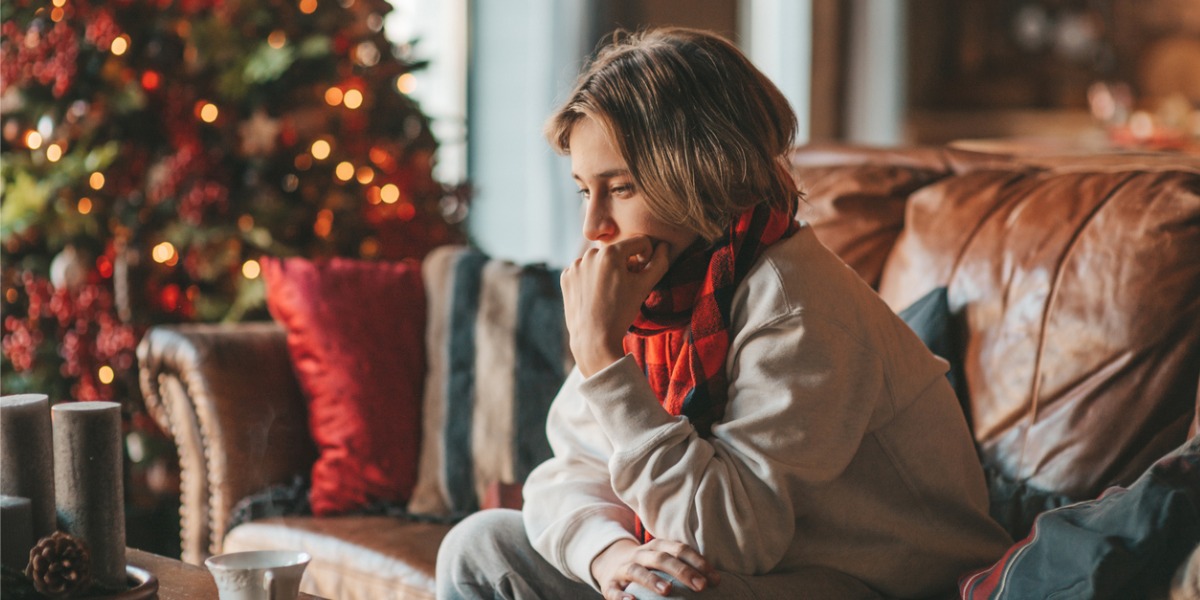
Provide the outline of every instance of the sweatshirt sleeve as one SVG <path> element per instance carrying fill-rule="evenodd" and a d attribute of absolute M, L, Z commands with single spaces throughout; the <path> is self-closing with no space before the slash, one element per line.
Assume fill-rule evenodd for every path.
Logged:
<path fill-rule="evenodd" d="M 875 354 L 834 322 L 792 312 L 739 337 L 728 358 L 729 395 L 725 418 L 713 428 L 713 436 L 703 440 L 685 418 L 671 416 L 661 406 L 632 356 L 627 356 L 580 383 L 579 391 L 613 450 L 608 465 L 616 497 L 641 516 L 649 532 L 656 537 L 688 543 L 721 570 L 747 574 L 764 574 L 776 566 L 792 543 L 797 516 L 804 511 L 803 487 L 834 480 L 850 462 L 867 432 L 884 389 L 883 367 Z"/>
<path fill-rule="evenodd" d="M 616 496 L 611 486 L 607 460 L 613 449 L 577 390 L 582 375 L 575 369 L 570 375 L 552 404 L 547 419 L 547 433 L 554 456 L 540 465 L 530 474 L 524 485 L 523 517 L 527 534 L 538 553 L 566 576 L 599 589 L 590 572 L 591 561 L 605 548 L 620 539 L 634 539 L 634 512 Z"/>

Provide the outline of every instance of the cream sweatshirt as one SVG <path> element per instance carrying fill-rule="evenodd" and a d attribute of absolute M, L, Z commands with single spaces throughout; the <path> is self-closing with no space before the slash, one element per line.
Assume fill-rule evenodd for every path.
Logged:
<path fill-rule="evenodd" d="M 554 456 L 533 471 L 524 486 L 524 521 L 535 550 L 568 577 L 597 587 L 589 571 L 592 560 L 611 543 L 632 536 L 635 512 L 653 536 L 690 544 L 720 570 L 749 575 L 788 572 L 802 566 L 821 566 L 851 575 L 890 597 L 925 596 L 952 588 L 960 574 L 996 560 L 1012 542 L 987 513 L 988 499 L 983 476 L 962 411 L 945 377 L 947 362 L 931 354 L 917 337 L 859 277 L 817 240 L 807 225 L 795 235 L 767 249 L 734 294 L 727 369 L 729 387 L 726 414 L 709 439 L 701 439 L 686 418 L 672 416 L 663 409 L 631 355 L 585 379 L 574 370 L 549 409 L 547 432 Z"/>

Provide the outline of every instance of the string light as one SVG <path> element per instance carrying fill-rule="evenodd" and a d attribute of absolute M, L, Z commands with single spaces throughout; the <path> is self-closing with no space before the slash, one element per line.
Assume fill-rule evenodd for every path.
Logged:
<path fill-rule="evenodd" d="M 397 215 L 400 220 L 407 222 L 412 220 L 416 214 L 416 208 L 411 202 L 403 202 L 397 208 Z"/>
<path fill-rule="evenodd" d="M 325 91 L 325 101 L 331 106 L 336 106 L 342 103 L 344 95 L 341 89 L 337 87 L 331 87 Z"/>
<path fill-rule="evenodd" d="M 316 9 L 318 4 L 316 0 L 300 0 L 299 4 L 299 8 L 303 14 L 312 14 Z"/>
<path fill-rule="evenodd" d="M 101 383 L 106 385 L 111 384 L 114 380 L 114 371 L 109 365 L 103 365 L 98 370 L 98 378 Z"/>
<path fill-rule="evenodd" d="M 61 145 L 55 143 L 48 146 L 46 150 L 46 156 L 48 161 L 52 162 L 56 162 L 62 158 L 63 151 Z"/>
<path fill-rule="evenodd" d="M 53 0 L 52 2 L 53 6 L 58 7 L 64 7 L 66 3 L 66 0 Z"/>
<path fill-rule="evenodd" d="M 32 150 L 39 149 L 43 142 L 43 138 L 41 134 L 33 130 L 29 130 L 25 136 L 25 145 Z"/>
<path fill-rule="evenodd" d="M 250 259 L 244 262 L 242 266 L 242 274 L 247 279 L 254 279 L 258 278 L 261 272 L 261 267 L 257 260 Z"/>
<path fill-rule="evenodd" d="M 110 49 L 113 55 L 120 56 L 124 54 L 129 49 L 130 41 L 129 36 L 123 34 L 114 39 L 111 44 Z"/>
<path fill-rule="evenodd" d="M 394 184 L 388 183 L 381 188 L 380 195 L 382 201 L 387 204 L 392 204 L 398 201 L 400 196 L 400 189 Z"/>
<path fill-rule="evenodd" d="M 320 210 L 313 227 L 315 235 L 323 238 L 328 237 L 332 230 L 333 218 L 333 212 L 328 208 Z"/>
<path fill-rule="evenodd" d="M 348 108 L 353 110 L 358 108 L 362 105 L 364 97 L 361 91 L 356 89 L 351 89 L 346 91 L 343 100 L 344 105 Z"/>
<path fill-rule="evenodd" d="M 6 300 L 10 303 L 14 303 L 18 300 L 19 296 L 19 292 L 14 288 L 9 287 L 5 293 Z"/>
<path fill-rule="evenodd" d="M 351 162 L 343 161 L 336 166 L 335 173 L 338 178 L 343 181 L 348 181 L 354 177 L 355 169 Z"/>
<path fill-rule="evenodd" d="M 287 38 L 285 33 L 281 30 L 275 30 L 269 34 L 267 42 L 273 49 L 281 49 L 286 44 Z"/>
<path fill-rule="evenodd" d="M 212 123 L 216 121 L 219 115 L 219 110 L 217 106 L 211 103 L 204 103 L 200 110 L 200 118 L 207 123 Z"/>
<path fill-rule="evenodd" d="M 379 204 L 381 201 L 381 192 L 379 186 L 372 186 L 367 189 L 367 199 L 370 204 L 375 205 Z"/>
<path fill-rule="evenodd" d="M 155 246 L 152 250 L 151 254 L 153 261 L 160 263 L 166 263 L 176 256 L 176 251 L 173 245 L 169 242 L 164 241 Z"/>
<path fill-rule="evenodd" d="M 325 140 L 316 140 L 311 147 L 311 155 L 318 160 L 324 160 L 331 154 L 331 146 L 329 142 Z"/>
<path fill-rule="evenodd" d="M 52 9 L 50 17 L 53 22 L 58 22 L 62 20 L 65 15 L 64 9 L 60 7 L 56 7 Z"/>
<path fill-rule="evenodd" d="M 93 205 L 92 201 L 88 197 L 83 197 L 78 200 L 77 207 L 78 212 L 83 215 L 87 215 L 92 211 Z"/>
<path fill-rule="evenodd" d="M 156 71 L 148 70 L 142 74 L 141 81 L 142 87 L 147 90 L 152 91 L 158 88 L 160 84 L 160 77 Z"/>
<path fill-rule="evenodd" d="M 417 77 L 411 73 L 405 73 L 397 78 L 396 84 L 397 90 L 403 94 L 411 94 L 417 87 Z"/>
<path fill-rule="evenodd" d="M 364 165 L 357 170 L 356 177 L 358 182 L 363 185 L 366 185 L 372 182 L 375 174 L 373 169 Z"/>
<path fill-rule="evenodd" d="M 89 185 L 95 190 L 99 190 L 103 188 L 105 184 L 105 176 L 101 173 L 97 171 L 92 173 L 89 178 Z"/>

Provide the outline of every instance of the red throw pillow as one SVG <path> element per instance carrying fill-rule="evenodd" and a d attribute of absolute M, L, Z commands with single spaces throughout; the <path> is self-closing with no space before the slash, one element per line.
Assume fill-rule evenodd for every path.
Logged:
<path fill-rule="evenodd" d="M 308 400 L 310 430 L 320 454 L 312 469 L 311 505 L 316 516 L 349 512 L 376 501 L 407 501 L 415 484 L 421 431 L 420 414 L 425 373 L 424 335 L 426 303 L 419 262 L 369 262 L 338 258 L 317 262 L 296 258 L 262 260 L 269 311 L 286 330 L 289 353 L 301 388 Z"/>

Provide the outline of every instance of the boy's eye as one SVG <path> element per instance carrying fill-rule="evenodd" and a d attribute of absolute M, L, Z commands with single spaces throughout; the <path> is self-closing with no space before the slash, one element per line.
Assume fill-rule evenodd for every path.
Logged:
<path fill-rule="evenodd" d="M 577 193 L 585 199 L 589 198 L 590 196 L 590 192 L 587 188 L 582 188 L 577 191 Z"/>
<path fill-rule="evenodd" d="M 619 195 L 623 196 L 632 194 L 633 190 L 633 186 L 629 185 L 620 185 L 612 188 L 611 193 L 615 195 Z"/>

